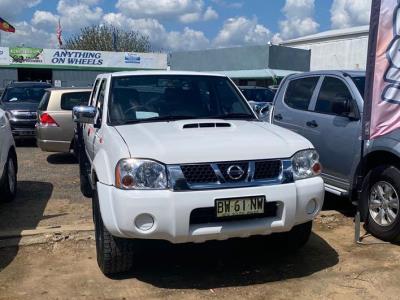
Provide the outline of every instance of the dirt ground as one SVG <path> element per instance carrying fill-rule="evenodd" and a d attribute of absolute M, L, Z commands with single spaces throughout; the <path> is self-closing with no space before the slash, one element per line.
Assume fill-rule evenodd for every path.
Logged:
<path fill-rule="evenodd" d="M 20 170 L 19 177 L 18 197 L 14 203 L 0 204 L 0 299 L 153 299 L 157 298 L 180 299 L 246 299 L 307 299 L 312 298 L 335 299 L 359 299 L 372 298 L 399 299 L 400 287 L 400 246 L 382 243 L 368 236 L 364 241 L 367 245 L 354 245 L 353 208 L 341 199 L 328 197 L 324 210 L 315 222 L 312 236 L 308 244 L 296 254 L 287 254 L 275 248 L 270 239 L 261 237 L 188 245 L 155 244 L 138 258 L 134 269 L 126 275 L 112 278 L 104 277 L 97 266 L 91 219 L 91 202 L 80 194 L 78 182 L 78 166 L 71 155 L 44 153 L 30 144 L 18 148 Z"/>

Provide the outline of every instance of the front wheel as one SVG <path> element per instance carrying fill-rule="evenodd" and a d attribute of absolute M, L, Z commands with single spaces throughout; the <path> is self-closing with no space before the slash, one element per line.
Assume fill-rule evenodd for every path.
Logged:
<path fill-rule="evenodd" d="M 97 258 L 98 265 L 104 275 L 111 275 L 125 272 L 131 269 L 133 262 L 133 242 L 128 239 L 124 239 L 112 236 L 104 226 L 100 211 L 98 199 L 97 191 L 93 191 L 93 211 L 95 227 L 95 234 Z"/>
<path fill-rule="evenodd" d="M 274 234 L 277 239 L 278 247 L 285 251 L 293 252 L 303 247 L 308 241 L 311 235 L 312 231 L 312 221 L 302 224 L 294 226 L 289 232 Z"/>
<path fill-rule="evenodd" d="M 376 237 L 382 240 L 392 242 L 397 241 L 400 236 L 400 214 L 399 210 L 400 204 L 400 172 L 398 168 L 390 165 L 384 165 L 372 169 L 367 175 L 364 181 L 361 195 L 360 204 L 362 210 L 365 217 L 365 224 L 367 231 Z"/>
<path fill-rule="evenodd" d="M 5 202 L 9 202 L 15 199 L 16 194 L 17 190 L 17 161 L 15 156 L 11 151 L 7 159 L 4 170 L 3 175 L 2 181 L 0 184 L 0 196 L 1 194 L 0 200 Z"/>

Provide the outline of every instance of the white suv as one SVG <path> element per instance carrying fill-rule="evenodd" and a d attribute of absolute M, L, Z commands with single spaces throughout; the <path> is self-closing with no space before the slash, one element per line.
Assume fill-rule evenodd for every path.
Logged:
<path fill-rule="evenodd" d="M 17 158 L 15 148 L 14 140 L 11 131 L 10 125 L 5 113 L 1 108 L 0 111 L 0 202 L 6 202 L 11 201 L 15 198 L 17 189 Z"/>
<path fill-rule="evenodd" d="M 81 190 L 87 196 L 92 196 L 98 263 L 104 274 L 123 272 L 132 266 L 134 250 L 132 240 L 157 239 L 176 243 L 195 242 L 281 233 L 290 248 L 300 247 L 306 242 L 311 232 L 312 221 L 322 207 L 324 195 L 323 181 L 319 175 L 321 170 L 318 155 L 309 141 L 291 131 L 259 121 L 244 97 L 229 78 L 212 73 L 167 72 L 126 72 L 98 75 L 88 106 L 74 107 L 74 120 L 78 122 L 77 139 L 81 171 Z"/>

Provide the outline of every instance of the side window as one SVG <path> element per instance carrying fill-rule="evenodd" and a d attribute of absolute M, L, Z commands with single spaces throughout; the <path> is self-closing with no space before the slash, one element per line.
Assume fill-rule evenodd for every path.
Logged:
<path fill-rule="evenodd" d="M 97 115 L 95 119 L 96 121 L 96 125 L 97 123 L 100 128 L 102 113 L 103 113 L 103 109 L 105 94 L 106 85 L 107 81 L 104 79 L 103 78 L 99 87 L 99 91 L 95 105 L 95 106 L 97 109 Z"/>
<path fill-rule="evenodd" d="M 87 104 L 90 96 L 90 92 L 74 92 L 70 93 L 66 93 L 62 94 L 61 99 L 61 109 L 64 110 L 72 110 L 74 106 L 78 106 Z"/>
<path fill-rule="evenodd" d="M 348 115 L 354 111 L 354 107 L 352 104 L 352 100 L 353 98 L 348 88 L 344 82 L 340 79 L 333 77 L 325 77 L 320 90 L 315 107 L 315 111 L 321 113 L 333 115 L 342 115 L 340 116 Z"/>
<path fill-rule="evenodd" d="M 98 79 L 97 78 L 93 87 L 92 92 L 89 103 L 89 106 L 94 106 L 95 100 L 96 95 L 99 87 L 100 80 Z"/>
<path fill-rule="evenodd" d="M 102 110 L 103 108 L 104 101 L 105 95 L 106 81 L 107 80 L 103 79 L 100 85 L 99 92 L 96 103 L 96 108 Z"/>
<path fill-rule="evenodd" d="M 308 77 L 306 78 L 302 78 L 293 80 L 289 83 L 285 94 L 284 101 L 289 107 L 300 110 L 308 110 L 309 105 L 315 88 L 318 82 L 319 77 Z"/>
<path fill-rule="evenodd" d="M 39 111 L 43 111 L 47 110 L 48 105 L 51 93 L 50 91 L 46 91 L 42 98 L 42 99 L 39 104 L 38 109 Z"/>

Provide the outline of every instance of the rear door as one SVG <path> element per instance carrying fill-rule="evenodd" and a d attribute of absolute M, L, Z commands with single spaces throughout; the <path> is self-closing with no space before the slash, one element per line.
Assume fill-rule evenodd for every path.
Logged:
<path fill-rule="evenodd" d="M 310 110 L 311 108 L 312 101 L 316 96 L 317 87 L 320 83 L 320 76 L 310 76 L 306 77 L 296 77 L 293 79 L 287 79 L 279 90 L 275 101 L 272 119 L 272 123 L 289 129 L 303 135 L 305 134 L 306 126 L 306 120 L 310 118 L 313 114 Z"/>
<path fill-rule="evenodd" d="M 325 76 L 319 88 L 318 95 L 311 105 L 311 112 L 305 117 L 306 128 L 303 135 L 312 142 L 320 155 L 320 160 L 323 167 L 323 176 L 326 183 L 344 189 L 348 189 L 351 175 L 351 170 L 358 161 L 358 155 L 361 148 L 360 134 L 361 126 L 360 114 L 356 104 L 355 97 L 346 81 L 340 77 L 332 76 Z"/>

